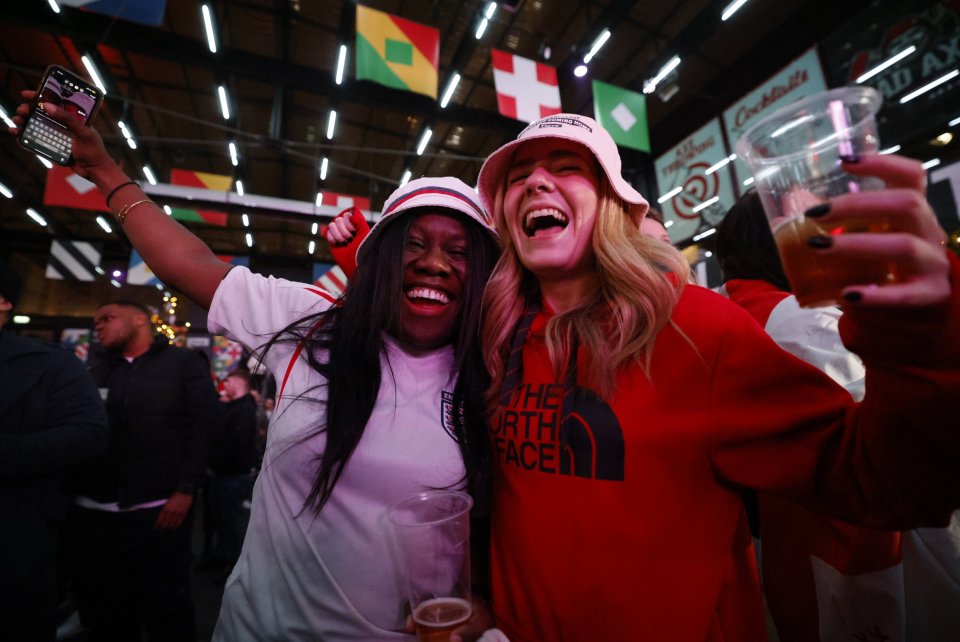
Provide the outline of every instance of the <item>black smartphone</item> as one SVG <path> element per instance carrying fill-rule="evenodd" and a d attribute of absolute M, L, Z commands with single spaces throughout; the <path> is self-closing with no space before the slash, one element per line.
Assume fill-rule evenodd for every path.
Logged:
<path fill-rule="evenodd" d="M 58 164 L 69 165 L 72 161 L 71 153 L 73 138 L 67 127 L 49 117 L 44 111 L 45 104 L 52 104 L 63 110 L 76 115 L 87 124 L 94 115 L 103 99 L 103 92 L 94 85 L 64 68 L 54 65 L 45 71 L 25 124 L 18 139 L 21 146 L 45 157 Z"/>

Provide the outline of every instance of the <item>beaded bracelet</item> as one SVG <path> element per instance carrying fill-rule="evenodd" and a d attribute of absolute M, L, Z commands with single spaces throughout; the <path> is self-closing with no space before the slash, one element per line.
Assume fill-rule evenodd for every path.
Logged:
<path fill-rule="evenodd" d="M 143 199 L 123 206 L 117 214 L 117 219 L 120 225 L 123 225 L 127 216 L 132 209 L 142 204 L 150 203 L 156 206 L 156 203 L 149 199 Z"/>
<path fill-rule="evenodd" d="M 104 200 L 109 208 L 111 198 L 121 189 L 129 185 L 139 185 L 134 181 L 129 179 L 129 181 L 122 183 L 111 190 Z"/>

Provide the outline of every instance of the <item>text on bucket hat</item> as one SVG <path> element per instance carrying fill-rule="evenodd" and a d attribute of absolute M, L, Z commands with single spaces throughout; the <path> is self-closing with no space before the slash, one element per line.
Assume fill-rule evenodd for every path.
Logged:
<path fill-rule="evenodd" d="M 478 180 L 478 190 L 480 199 L 487 211 L 493 212 L 494 200 L 498 189 L 505 184 L 506 176 L 518 147 L 528 141 L 545 138 L 556 138 L 578 143 L 589 149 L 596 158 L 610 184 L 618 196 L 641 215 L 647 211 L 648 201 L 624 179 L 621 173 L 621 159 L 616 144 L 608 132 L 592 119 L 581 115 L 564 113 L 546 117 L 533 122 L 520 132 L 517 139 L 502 146 L 488 157 L 481 168 Z"/>
<path fill-rule="evenodd" d="M 10 302 L 12 306 L 16 306 L 22 289 L 22 280 L 16 272 L 4 262 L 0 261 L 0 295 L 4 299 Z"/>
<path fill-rule="evenodd" d="M 483 207 L 475 190 L 456 178 L 450 177 L 425 177 L 410 181 L 396 190 L 387 198 L 379 219 L 374 225 L 357 250 L 357 262 L 360 263 L 365 255 L 375 244 L 375 239 L 385 226 L 398 219 L 403 212 L 424 208 L 449 210 L 463 215 L 476 223 L 496 240 L 497 235 L 492 223 L 492 218 Z"/>

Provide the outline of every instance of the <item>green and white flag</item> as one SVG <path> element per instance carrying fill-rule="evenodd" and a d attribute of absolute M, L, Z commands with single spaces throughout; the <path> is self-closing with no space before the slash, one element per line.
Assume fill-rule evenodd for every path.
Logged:
<path fill-rule="evenodd" d="M 648 152 L 650 148 L 646 104 L 646 98 L 643 94 L 599 81 L 592 80 L 595 119 L 607 130 L 618 145 Z"/>

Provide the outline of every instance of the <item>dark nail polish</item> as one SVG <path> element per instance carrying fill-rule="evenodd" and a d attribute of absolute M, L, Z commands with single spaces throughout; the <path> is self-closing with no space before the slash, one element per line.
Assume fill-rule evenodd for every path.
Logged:
<path fill-rule="evenodd" d="M 807 239 L 808 245 L 814 248 L 821 249 L 828 248 L 832 246 L 832 238 L 825 236 L 813 236 Z"/>
<path fill-rule="evenodd" d="M 812 207 L 808 209 L 803 213 L 806 218 L 816 218 L 821 217 L 825 215 L 829 212 L 831 207 L 829 203 L 824 203 Z"/>
<path fill-rule="evenodd" d="M 858 291 L 851 291 L 844 294 L 843 297 L 844 300 L 850 303 L 856 303 L 862 300 L 862 294 Z"/>
<path fill-rule="evenodd" d="M 860 159 L 859 155 L 855 153 L 852 153 L 848 155 L 840 155 L 840 159 L 845 162 L 853 164 L 858 163 Z"/>

